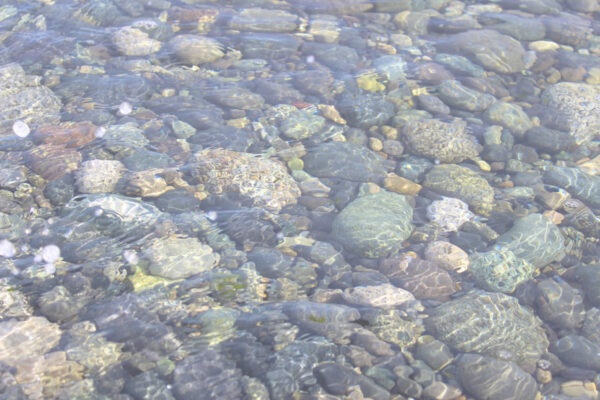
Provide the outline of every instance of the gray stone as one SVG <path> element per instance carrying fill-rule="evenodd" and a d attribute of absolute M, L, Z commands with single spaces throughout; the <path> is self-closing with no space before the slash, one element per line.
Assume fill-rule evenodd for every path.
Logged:
<path fill-rule="evenodd" d="M 503 102 L 496 102 L 486 111 L 485 116 L 492 123 L 501 125 L 511 130 L 512 133 L 519 137 L 523 136 L 527 130 L 533 128 L 533 124 L 527 115 L 520 106 L 514 104 Z"/>
<path fill-rule="evenodd" d="M 325 124 L 325 118 L 310 112 L 303 110 L 298 110 L 290 113 L 282 122 L 279 128 L 284 135 L 289 138 L 299 140 L 305 139 L 310 137 L 321 130 Z"/>
<path fill-rule="evenodd" d="M 346 95 L 336 105 L 342 117 L 346 119 L 350 125 L 365 129 L 375 126 L 379 126 L 385 124 L 394 114 L 394 104 L 387 100 L 383 96 L 375 94 L 360 94 L 358 95 Z"/>
<path fill-rule="evenodd" d="M 32 128 L 45 124 L 54 124 L 60 122 L 60 111 L 62 107 L 61 101 L 48 87 L 41 85 L 41 77 L 28 75 L 19 64 L 13 63 L 0 66 L 0 136 L 13 135 L 12 126 L 15 121 L 22 120 Z"/>
<path fill-rule="evenodd" d="M 243 31 L 260 32 L 290 32 L 296 30 L 298 21 L 298 16 L 283 10 L 256 8 L 246 8 L 232 17 L 229 23 L 230 28 Z"/>
<path fill-rule="evenodd" d="M 187 34 L 176 36 L 169 41 L 170 46 L 178 57 L 183 61 L 190 64 L 197 65 L 215 61 L 224 56 L 223 47 L 219 42 L 211 38 L 203 36 Z"/>
<path fill-rule="evenodd" d="M 334 363 L 324 363 L 315 367 L 313 372 L 318 381 L 324 388 L 328 392 L 334 395 L 341 396 L 347 394 L 350 388 L 356 385 L 360 386 L 362 392 L 367 398 L 386 400 L 390 398 L 389 392 L 375 383 L 369 378 L 356 372 L 350 368 Z"/>
<path fill-rule="evenodd" d="M 560 82 L 545 89 L 541 96 L 542 101 L 548 108 L 548 113 L 544 114 L 543 118 L 547 119 L 551 125 L 557 129 L 568 132 L 575 140 L 579 144 L 588 142 L 596 137 L 600 134 L 600 89 L 596 86 L 584 83 Z"/>
<path fill-rule="evenodd" d="M 326 142 L 318 145 L 310 150 L 307 155 L 303 158 L 305 170 L 314 176 L 321 178 L 339 178 L 352 181 L 363 182 L 377 182 L 384 178 L 388 171 L 393 167 L 393 163 L 387 161 L 376 153 L 366 148 L 349 143 L 341 142 Z"/>
<path fill-rule="evenodd" d="M 475 354 L 463 354 L 457 359 L 458 373 L 458 378 L 462 386 L 477 399 L 496 400 L 535 400 L 537 393 L 537 386 L 536 382 L 532 376 L 521 369 L 517 364 Z"/>
<path fill-rule="evenodd" d="M 483 253 L 474 253 L 471 257 L 471 261 L 469 268 L 479 286 L 487 290 L 509 293 L 513 293 L 518 284 L 531 279 L 535 270 L 535 266 L 523 259 L 515 256 L 511 250 L 504 249 L 493 250 Z"/>
<path fill-rule="evenodd" d="M 474 30 L 461 33 L 455 35 L 446 40 L 439 41 L 436 45 L 440 50 L 449 52 L 466 54 L 476 60 L 485 67 L 500 73 L 515 73 L 519 72 L 525 68 L 525 59 L 526 51 L 518 41 L 511 37 L 504 35 L 493 30 L 485 29 L 481 30 Z"/>
<path fill-rule="evenodd" d="M 523 258 L 537 268 L 541 268 L 554 261 L 558 261 L 564 257 L 564 238 L 557 226 L 553 224 L 550 220 L 541 214 L 533 213 L 519 219 L 515 221 L 511 229 L 500 236 L 496 241 L 496 245 L 513 252 L 515 256 Z"/>
<path fill-rule="evenodd" d="M 154 241 L 146 248 L 142 252 L 143 257 L 149 261 L 149 270 L 153 275 L 157 275 L 169 279 L 178 279 L 185 278 L 198 273 L 205 272 L 215 267 L 220 258 L 219 254 L 213 253 L 212 249 L 195 238 L 174 238 L 158 239 Z"/>
<path fill-rule="evenodd" d="M 572 195 L 580 199 L 592 207 L 600 208 L 600 176 L 595 176 L 589 175 L 576 168 L 548 166 L 543 176 L 544 183 L 558 186 L 566 190 Z"/>
<path fill-rule="evenodd" d="M 486 29 L 493 29 L 497 31 L 511 36 L 518 40 L 525 41 L 534 41 L 544 39 L 546 32 L 544 24 L 540 19 L 528 17 L 507 13 L 484 13 L 479 18 L 480 22 L 485 22 Z"/>
<path fill-rule="evenodd" d="M 551 351 L 555 354 L 559 356 L 562 361 L 571 366 L 587 369 L 600 370 L 600 344 L 591 341 L 584 337 L 572 334 L 563 337 L 556 341 L 551 347 Z"/>
<path fill-rule="evenodd" d="M 586 315 L 583 302 L 583 298 L 578 290 L 570 286 L 567 282 L 548 278 L 538 283 L 537 288 L 537 296 L 535 301 L 536 307 L 541 318 L 552 326 L 564 329 L 575 329 L 581 326 Z"/>
<path fill-rule="evenodd" d="M 495 99 L 492 95 L 474 90 L 464 86 L 459 81 L 453 80 L 447 80 L 437 86 L 437 94 L 440 99 L 450 106 L 456 108 L 472 112 L 478 112 L 486 110 L 494 103 Z"/>
<path fill-rule="evenodd" d="M 389 256 L 401 249 L 403 243 L 408 237 L 412 231 L 413 227 L 411 223 L 413 210 L 404 196 L 382 190 L 378 193 L 359 197 L 344 208 L 334 221 L 332 228 L 333 236 L 342 243 L 347 250 L 363 256 L 376 258 Z"/>
<path fill-rule="evenodd" d="M 540 320 L 527 308 L 521 306 L 516 298 L 500 293 L 491 293 L 479 290 L 472 290 L 464 296 L 442 304 L 430 312 L 429 318 L 425 319 L 425 325 L 431 334 L 455 350 L 461 352 L 472 352 L 484 355 L 511 360 L 530 367 L 534 366 L 536 362 L 547 349 L 549 343 L 544 331 Z"/>

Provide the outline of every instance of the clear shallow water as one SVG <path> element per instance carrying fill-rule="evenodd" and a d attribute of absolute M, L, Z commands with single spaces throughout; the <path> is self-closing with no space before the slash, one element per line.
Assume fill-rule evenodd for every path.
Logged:
<path fill-rule="evenodd" d="M 190 399 L 201 398 L 374 398 L 474 399 L 595 398 L 600 367 L 598 210 L 600 206 L 598 22 L 596 1 L 467 2 L 261 1 L 112 2 L 107 1 L 13 1 L 0 6 L 0 394 L 6 398 Z"/>

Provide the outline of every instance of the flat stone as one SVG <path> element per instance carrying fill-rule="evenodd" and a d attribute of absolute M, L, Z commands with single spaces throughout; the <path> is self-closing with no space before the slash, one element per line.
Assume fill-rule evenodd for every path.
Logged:
<path fill-rule="evenodd" d="M 398 251 L 413 229 L 411 222 L 413 210 L 403 195 L 382 191 L 375 194 L 366 195 L 359 197 L 344 208 L 333 222 L 332 231 L 335 238 L 345 245 L 346 249 L 362 256 L 375 258 L 388 256 Z"/>

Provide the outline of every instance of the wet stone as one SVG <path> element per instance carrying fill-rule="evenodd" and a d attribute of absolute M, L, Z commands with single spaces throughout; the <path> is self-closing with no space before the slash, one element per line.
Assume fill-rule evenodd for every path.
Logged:
<path fill-rule="evenodd" d="M 75 150 L 53 145 L 39 145 L 28 152 L 27 156 L 32 170 L 40 175 L 47 180 L 52 180 L 57 179 L 70 172 L 76 170 L 78 165 L 82 160 L 81 153 Z"/>
<path fill-rule="evenodd" d="M 541 321 L 529 310 L 521 306 L 516 298 L 500 293 L 490 293 L 479 290 L 472 290 L 462 297 L 443 304 L 434 309 L 425 322 L 427 329 L 434 336 L 455 350 L 462 352 L 473 352 L 494 357 L 501 357 L 516 361 L 520 364 L 530 366 L 534 364 L 548 348 L 548 340 L 541 326 Z"/>
<path fill-rule="evenodd" d="M 403 161 L 399 162 L 395 170 L 396 173 L 401 176 L 414 182 L 421 183 L 425 177 L 427 172 L 435 165 L 425 158 L 411 155 L 404 159 Z"/>
<path fill-rule="evenodd" d="M 214 400 L 228 398 L 243 398 L 243 393 L 241 383 L 241 374 L 233 362 L 214 350 L 206 349 L 184 359 L 177 364 L 173 374 L 174 388 L 174 392 L 177 399 L 188 400 L 193 400 L 201 396 L 207 399 Z"/>
<path fill-rule="evenodd" d="M 224 231 L 228 236 L 239 244 L 243 249 L 252 249 L 255 245 L 274 246 L 278 243 L 276 228 L 274 224 L 266 220 L 264 214 L 257 210 L 239 210 L 232 213 L 221 225 Z"/>
<path fill-rule="evenodd" d="M 22 361 L 31 358 L 36 358 L 44 354 L 57 345 L 61 337 L 62 333 L 58 325 L 50 322 L 44 317 L 35 316 L 22 321 L 11 319 L 6 321 L 0 322 L 0 361 L 10 366 L 15 366 Z"/>
<path fill-rule="evenodd" d="M 194 144 L 202 146 L 204 148 L 213 148 L 217 147 L 242 152 L 246 151 L 253 141 L 251 133 L 244 129 L 239 129 L 227 126 L 221 126 L 210 129 L 200 130 L 188 139 L 188 142 Z"/>
<path fill-rule="evenodd" d="M 443 232 L 449 232 L 458 231 L 463 224 L 473 219 L 475 215 L 471 212 L 470 212 L 466 203 L 458 199 L 450 197 L 444 197 L 443 199 L 433 201 L 427 208 L 427 216 L 429 220 L 439 226 Z"/>
<path fill-rule="evenodd" d="M 331 73 L 326 70 L 306 70 L 304 71 L 297 71 L 293 77 L 293 84 L 296 89 L 305 94 L 319 96 L 325 99 L 331 98 L 331 92 L 333 91 L 332 84 L 334 79 Z"/>
<path fill-rule="evenodd" d="M 586 300 L 593 304 L 593 305 L 600 308 L 600 264 L 591 264 L 578 267 L 575 271 L 575 276 L 578 282 L 582 285 Z"/>
<path fill-rule="evenodd" d="M 0 136 L 12 134 L 12 125 L 17 120 L 21 120 L 33 127 L 44 124 L 55 124 L 59 122 L 62 104 L 59 98 L 48 88 L 40 84 L 41 77 L 27 75 L 19 64 L 13 63 L 0 66 L 0 111 L 0 121 Z"/>
<path fill-rule="evenodd" d="M 347 306 L 332 304 L 311 302 L 307 301 L 292 302 L 284 303 L 282 309 L 285 314 L 292 320 L 300 324 L 307 323 L 318 323 L 322 324 L 331 323 L 335 323 L 342 324 L 358 320 L 361 315 L 356 309 Z"/>
<path fill-rule="evenodd" d="M 600 344 L 600 309 L 593 307 L 586 311 L 585 318 L 581 332 L 583 336 L 597 344 Z"/>
<path fill-rule="evenodd" d="M 458 273 L 465 272 L 468 268 L 470 262 L 469 255 L 461 248 L 449 242 L 443 241 L 435 241 L 428 243 L 424 253 L 425 259 L 429 260 L 450 271 L 454 271 Z"/>
<path fill-rule="evenodd" d="M 214 90 L 207 94 L 207 99 L 219 105 L 226 107 L 247 110 L 260 109 L 264 103 L 264 98 L 261 96 L 247 89 L 240 87 L 230 87 L 221 89 Z"/>
<path fill-rule="evenodd" d="M 367 195 L 358 198 L 346 206 L 333 222 L 332 232 L 339 241 L 343 243 L 347 250 L 362 256 L 375 258 L 389 256 L 395 253 L 402 247 L 402 243 L 408 238 L 413 228 L 411 223 L 413 210 L 404 196 L 384 191 L 375 194 Z"/>
<path fill-rule="evenodd" d="M 417 97 L 419 106 L 424 110 L 433 114 L 450 114 L 450 107 L 437 97 L 432 95 L 421 95 Z"/>
<path fill-rule="evenodd" d="M 448 105 L 452 107 L 472 112 L 479 112 L 484 111 L 490 107 L 494 103 L 495 99 L 492 95 L 486 93 L 482 93 L 464 86 L 459 81 L 453 80 L 448 80 L 437 86 L 437 96 Z"/>
<path fill-rule="evenodd" d="M 312 55 L 320 62 L 335 71 L 349 72 L 356 68 L 359 61 L 359 55 L 355 49 L 343 45 L 311 42 L 308 41 L 303 43 L 301 49 L 304 54 L 308 56 Z"/>
<path fill-rule="evenodd" d="M 537 287 L 536 308 L 541 318 L 553 326 L 564 329 L 574 329 L 581 326 L 586 315 L 583 302 L 583 298 L 577 289 L 573 288 L 567 282 L 560 280 L 546 279 L 538 283 Z"/>
<path fill-rule="evenodd" d="M 407 291 L 386 283 L 375 286 L 359 286 L 344 290 L 343 298 L 347 303 L 365 306 L 380 307 L 394 307 L 409 301 L 413 301 L 414 297 L 411 293 Z"/>
<path fill-rule="evenodd" d="M 420 120 L 408 122 L 403 129 L 403 135 L 413 152 L 442 162 L 457 163 L 469 158 L 475 157 L 479 154 L 481 147 L 477 142 L 474 137 L 468 134 L 466 130 L 466 123 L 460 119 L 456 119 L 450 123 L 435 119 Z"/>
<path fill-rule="evenodd" d="M 513 362 L 505 361 L 475 354 L 464 354 L 459 356 L 457 361 L 458 371 L 458 379 L 466 390 L 477 398 L 493 400 L 535 400 L 537 393 L 537 384 L 531 375 L 521 369 L 518 365 Z"/>
<path fill-rule="evenodd" d="M 423 186 L 444 195 L 461 199 L 471 206 L 475 212 L 488 216 L 494 205 L 494 198 L 493 189 L 485 179 L 470 169 L 456 165 L 449 164 L 434 166 L 427 174 Z"/>
<path fill-rule="evenodd" d="M 325 118 L 303 110 L 297 110 L 290 113 L 284 121 L 280 124 L 279 128 L 285 136 L 291 139 L 302 140 L 310 137 L 322 129 L 325 124 Z"/>
<path fill-rule="evenodd" d="M 444 299 L 456 292 L 456 285 L 452 278 L 447 271 L 441 268 L 436 264 L 430 261 L 405 257 L 401 258 L 393 258 L 381 260 L 379 270 L 387 276 L 393 284 L 403 288 L 413 294 L 416 298 L 423 299 Z"/>
<path fill-rule="evenodd" d="M 549 111 L 543 115 L 553 127 L 562 131 L 567 131 L 575 140 L 578 144 L 587 142 L 592 140 L 600 134 L 600 118 L 597 113 L 600 108 L 600 91 L 596 86 L 583 83 L 560 82 L 549 87 L 542 93 L 541 98 L 543 104 L 547 106 Z"/>
<path fill-rule="evenodd" d="M 587 369 L 600 370 L 600 344 L 595 343 L 584 337 L 572 334 L 561 338 L 551 346 L 550 350 L 555 354 L 559 356 L 562 361 L 571 366 Z"/>
<path fill-rule="evenodd" d="M 121 178 L 121 174 L 125 167 L 122 163 L 116 160 L 89 160 L 82 163 L 75 174 L 76 185 L 79 193 L 92 193 L 113 192 L 119 179 Z"/>
<path fill-rule="evenodd" d="M 502 33 L 513 37 L 518 40 L 531 41 L 540 40 L 544 39 L 546 32 L 544 24 L 540 19 L 511 14 L 512 13 L 485 13 L 481 15 L 480 20 L 485 23 L 486 28 L 493 29 Z"/>
<path fill-rule="evenodd" d="M 575 147 L 575 139 L 571 136 L 560 131 L 542 127 L 533 127 L 525 132 L 524 138 L 527 143 L 542 152 L 555 153 L 562 151 L 567 151 Z"/>
<path fill-rule="evenodd" d="M 361 128 L 369 128 L 372 126 L 377 126 L 384 125 L 394 114 L 394 105 L 382 96 L 374 94 L 361 94 L 356 96 L 346 95 L 335 105 L 342 117 L 348 121 L 349 125 Z"/>
<path fill-rule="evenodd" d="M 125 383 L 125 391 L 136 399 L 147 398 L 166 400 L 176 399 L 175 398 L 172 393 L 167 387 L 167 383 L 154 371 L 149 371 L 141 373 Z"/>
<path fill-rule="evenodd" d="M 39 312 L 51 321 L 64 321 L 76 315 L 85 304 L 84 299 L 78 299 L 71 295 L 67 289 L 63 286 L 56 286 L 49 291 L 42 294 L 38 300 Z"/>
<path fill-rule="evenodd" d="M 480 30 L 469 31 L 457 34 L 446 40 L 439 41 L 436 45 L 440 50 L 452 53 L 457 53 L 466 54 L 477 61 L 485 67 L 500 73 L 515 73 L 519 72 L 525 68 L 525 50 L 519 42 L 511 37 L 497 32 L 493 30 L 484 29 Z"/>
<path fill-rule="evenodd" d="M 169 41 L 169 45 L 180 59 L 184 62 L 195 65 L 216 61 L 224 56 L 223 47 L 219 42 L 211 38 L 197 35 L 184 34 L 182 35 L 177 35 Z"/>
<path fill-rule="evenodd" d="M 563 12 L 559 13 L 552 13 L 556 15 L 545 15 L 542 20 L 546 29 L 546 39 L 562 44 L 570 45 L 578 48 L 586 45 L 591 29 L 590 25 L 590 21 L 579 16 L 578 15 Z"/>
<path fill-rule="evenodd" d="M 592 176 L 587 174 L 576 168 L 561 167 L 553 166 L 548 166 L 543 176 L 544 183 L 558 186 L 566 190 L 574 196 L 582 200 L 592 207 L 600 208 L 600 176 Z"/>
<path fill-rule="evenodd" d="M 321 178 L 341 178 L 347 180 L 361 182 L 377 182 L 382 179 L 391 168 L 393 168 L 393 164 L 383 158 L 376 153 L 372 151 L 350 143 L 340 142 L 329 142 L 322 143 L 311 149 L 303 158 L 305 170 L 312 175 Z"/>
<path fill-rule="evenodd" d="M 245 57 L 254 58 L 260 58 L 268 60 L 277 60 L 288 57 L 296 52 L 300 46 L 301 42 L 299 39 L 291 35 L 282 34 L 260 33 L 248 33 L 239 36 L 239 47 Z"/>
<path fill-rule="evenodd" d="M 483 253 L 475 253 L 471 255 L 471 261 L 469 269 L 478 285 L 487 290 L 508 293 L 513 293 L 518 284 L 531 279 L 535 270 L 534 266 L 525 260 L 516 256 L 512 251 L 505 249 L 493 250 Z"/>
<path fill-rule="evenodd" d="M 95 140 L 98 127 L 88 122 L 72 123 L 74 122 L 64 122 L 57 125 L 44 125 L 33 131 L 31 136 L 36 143 L 63 145 L 66 147 L 75 148 L 89 143 Z"/>
<path fill-rule="evenodd" d="M 422 325 L 406 318 L 405 313 L 398 309 L 371 309 L 361 314 L 362 319 L 369 324 L 365 327 L 373 332 L 380 339 L 384 341 L 404 348 L 408 348 L 414 345 L 417 339 L 424 329 Z"/>
<path fill-rule="evenodd" d="M 252 200 L 254 205 L 276 212 L 289 205 L 295 204 L 301 193 L 299 188 L 294 180 L 288 173 L 286 169 L 280 162 L 255 156 L 249 153 L 235 152 L 223 149 L 208 149 L 194 154 L 195 161 L 191 166 L 191 173 L 194 179 L 205 185 L 209 192 L 217 194 L 232 191 Z"/>
<path fill-rule="evenodd" d="M 260 32 L 288 32 L 296 30 L 297 26 L 298 17 L 295 15 L 283 10 L 277 10 L 258 8 L 248 8 L 233 16 L 229 23 L 230 28 L 243 31 Z"/>
<path fill-rule="evenodd" d="M 146 248 L 142 252 L 143 257 L 149 261 L 149 271 L 154 275 L 170 279 L 177 279 L 186 278 L 195 274 L 208 271 L 215 267 L 220 258 L 218 254 L 214 253 L 210 247 L 193 238 L 176 238 L 174 237 L 155 240 Z"/>
<path fill-rule="evenodd" d="M 418 359 L 423 361 L 434 370 L 440 370 L 450 364 L 454 360 L 454 356 L 448 347 L 442 342 L 428 335 L 424 335 L 418 339 L 416 349 L 416 355 Z"/>
<path fill-rule="evenodd" d="M 200 201 L 190 193 L 184 189 L 177 189 L 173 190 L 170 190 L 157 197 L 154 201 L 155 204 L 161 211 L 176 214 L 199 210 L 200 208 Z"/>
<path fill-rule="evenodd" d="M 529 129 L 533 128 L 533 124 L 527 115 L 520 106 L 514 104 L 503 102 L 496 102 L 485 113 L 486 118 L 492 123 L 501 125 L 511 130 L 512 133 L 519 137 L 523 136 Z"/>
<path fill-rule="evenodd" d="M 149 35 L 144 31 L 131 26 L 127 26 L 120 29 L 112 35 L 112 39 L 113 43 L 121 53 L 127 56 L 142 56 L 154 53 L 160 50 L 162 43 L 159 41 L 149 37 Z"/>
<path fill-rule="evenodd" d="M 515 256 L 522 258 L 537 268 L 541 268 L 554 261 L 558 261 L 564 257 L 564 239 L 559 229 L 547 218 L 541 214 L 534 213 L 515 221 L 511 229 L 497 238 L 496 245 L 513 252 Z"/>
<path fill-rule="evenodd" d="M 348 393 L 349 389 L 353 386 L 358 385 L 365 396 L 377 400 L 385 400 L 390 398 L 389 392 L 375 383 L 369 378 L 363 375 L 356 373 L 353 369 L 333 363 L 324 363 L 315 367 L 313 372 L 317 380 L 324 388 L 328 392 L 334 395 L 342 396 Z"/>

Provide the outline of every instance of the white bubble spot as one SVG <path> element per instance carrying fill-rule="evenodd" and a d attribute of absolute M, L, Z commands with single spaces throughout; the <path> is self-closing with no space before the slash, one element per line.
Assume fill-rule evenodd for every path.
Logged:
<path fill-rule="evenodd" d="M 210 211 L 206 213 L 206 217 L 211 221 L 215 221 L 217 219 L 217 215 L 216 211 Z"/>
<path fill-rule="evenodd" d="M 132 105 L 128 102 L 122 102 L 119 106 L 119 113 L 123 115 L 128 115 L 132 113 L 133 109 Z"/>
<path fill-rule="evenodd" d="M 54 274 L 56 272 L 56 268 L 54 264 L 50 263 L 48 263 L 44 265 L 44 266 L 46 273 L 50 274 Z"/>
<path fill-rule="evenodd" d="M 139 259 L 137 254 L 135 251 L 131 250 L 125 250 L 123 254 L 124 259 L 130 264 L 135 264 L 137 263 Z"/>
<path fill-rule="evenodd" d="M 57 261 L 60 257 L 60 249 L 58 246 L 54 245 L 47 245 L 42 248 L 42 250 L 41 255 L 43 260 L 47 263 L 53 263 Z"/>
<path fill-rule="evenodd" d="M 14 257 L 16 253 L 16 250 L 13 244 L 9 241 L 5 239 L 1 240 L 0 241 L 0 255 L 1 257 L 10 258 Z"/>
<path fill-rule="evenodd" d="M 95 132 L 95 137 L 98 138 L 102 138 L 106 133 L 106 129 L 103 127 L 98 127 Z"/>
<path fill-rule="evenodd" d="M 18 120 L 13 123 L 12 128 L 14 134 L 19 137 L 23 138 L 27 137 L 30 133 L 30 129 L 28 125 L 24 121 L 20 120 Z"/>

